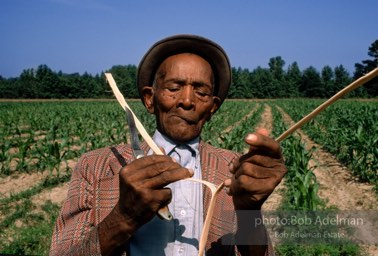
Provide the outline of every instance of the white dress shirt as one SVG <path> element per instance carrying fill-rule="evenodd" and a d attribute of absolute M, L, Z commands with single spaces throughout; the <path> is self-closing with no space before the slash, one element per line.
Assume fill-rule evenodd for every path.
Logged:
<path fill-rule="evenodd" d="M 186 256 L 198 255 L 199 240 L 203 225 L 203 204 L 202 185 L 195 182 L 182 180 L 171 184 L 167 186 L 172 190 L 172 201 L 168 206 L 175 219 L 170 221 L 162 220 L 156 215 L 152 220 L 141 227 L 132 237 L 129 241 L 129 250 L 131 256 L 140 255 L 188 255 Z M 158 146 L 163 148 L 168 155 L 174 158 L 182 165 L 187 168 L 191 168 L 194 172 L 193 178 L 202 179 L 199 150 L 199 137 L 183 145 L 177 145 L 158 131 L 157 130 L 152 138 Z M 189 154 L 189 158 L 184 155 L 181 150 Z"/>

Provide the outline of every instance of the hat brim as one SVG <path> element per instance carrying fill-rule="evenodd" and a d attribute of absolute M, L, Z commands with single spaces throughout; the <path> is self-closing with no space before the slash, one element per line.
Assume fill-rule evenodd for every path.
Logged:
<path fill-rule="evenodd" d="M 142 88 L 146 86 L 152 86 L 156 71 L 163 61 L 170 56 L 182 53 L 192 53 L 202 57 L 210 64 L 213 70 L 215 83 L 214 95 L 220 98 L 221 102 L 222 103 L 226 97 L 231 83 L 231 68 L 229 60 L 223 48 L 214 42 L 206 38 L 195 35 L 177 35 L 160 40 L 154 44 L 146 53 L 139 64 L 137 76 L 137 82 L 139 94 L 143 102 Z"/>

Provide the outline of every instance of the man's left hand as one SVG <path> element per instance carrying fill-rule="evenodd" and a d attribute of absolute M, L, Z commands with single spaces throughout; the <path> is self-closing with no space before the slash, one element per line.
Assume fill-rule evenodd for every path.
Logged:
<path fill-rule="evenodd" d="M 228 193 L 233 196 L 234 205 L 236 210 L 260 210 L 262 205 L 282 179 L 287 172 L 281 152 L 281 148 L 278 142 L 268 136 L 268 132 L 264 129 L 259 129 L 254 133 L 248 134 L 245 139 L 246 143 L 249 144 L 249 152 L 234 161 L 230 167 L 230 171 L 233 175 L 231 179 L 226 180 L 225 184 L 228 189 Z"/>

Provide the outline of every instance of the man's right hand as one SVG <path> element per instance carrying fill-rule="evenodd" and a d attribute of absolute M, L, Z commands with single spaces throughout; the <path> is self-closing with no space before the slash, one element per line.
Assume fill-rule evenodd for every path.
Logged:
<path fill-rule="evenodd" d="M 126 242 L 133 233 L 140 227 L 152 219 L 159 209 L 169 204 L 172 198 L 172 194 L 170 189 L 164 187 L 169 184 L 193 176 L 193 171 L 183 167 L 176 162 L 173 158 L 165 155 L 150 155 L 135 160 L 121 169 L 119 173 L 119 201 L 110 214 L 99 224 L 98 228 L 101 250 L 103 255 L 109 255 L 113 253 L 116 248 Z"/>
<path fill-rule="evenodd" d="M 157 212 L 161 208 L 169 204 L 172 198 L 172 194 L 170 189 L 164 187 L 171 183 L 180 180 L 191 177 L 193 175 L 193 171 L 184 168 L 180 165 L 171 157 L 164 155 L 152 155 L 137 159 L 128 165 L 124 166 L 119 173 L 120 177 L 120 198 L 118 203 L 122 214 L 134 220 L 140 225 L 142 225 L 149 221 Z"/>

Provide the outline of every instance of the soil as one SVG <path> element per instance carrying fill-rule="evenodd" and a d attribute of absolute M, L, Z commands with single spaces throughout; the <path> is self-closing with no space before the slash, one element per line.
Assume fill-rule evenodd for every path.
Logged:
<path fill-rule="evenodd" d="M 32 202 L 38 206 L 42 206 L 45 202 L 49 200 L 53 203 L 60 205 L 62 205 L 64 201 L 67 196 L 68 189 L 69 187 L 69 183 L 67 182 L 51 189 L 45 190 L 38 194 L 32 197 Z"/>
<path fill-rule="evenodd" d="M 44 178 L 48 176 L 48 174 L 46 173 L 31 173 L 33 174 L 21 173 L 23 174 L 18 174 L 1 178 L 0 179 L 0 196 L 3 198 L 8 197 L 12 194 L 14 194 L 18 193 L 22 191 L 26 188 L 29 188 L 35 185 Z"/>
<path fill-rule="evenodd" d="M 252 110 L 239 121 L 229 126 L 222 131 L 222 134 L 226 134 L 230 132 L 233 128 L 237 126 L 242 122 L 246 120 L 251 116 L 253 115 L 255 111 L 259 108 L 259 104 L 256 104 Z"/>
<path fill-rule="evenodd" d="M 374 192 L 374 186 L 370 184 L 358 182 L 356 178 L 353 177 L 346 167 L 339 163 L 333 155 L 323 150 L 320 145 L 315 143 L 304 133 L 300 130 L 297 130 L 306 146 L 307 149 L 315 148 L 316 149 L 313 154 L 313 161 L 310 161 L 310 166 L 315 166 L 314 172 L 320 185 L 319 196 L 326 201 L 328 206 L 335 206 L 341 210 L 359 210 L 363 209 L 368 210 L 378 210 L 378 202 L 377 197 Z M 295 123 L 293 121 L 285 112 L 281 111 L 284 117 L 284 121 L 291 126 Z"/>
<path fill-rule="evenodd" d="M 335 206 L 341 210 L 378 210 L 378 202 L 377 197 L 373 191 L 373 186 L 369 184 L 359 183 L 352 176 L 346 167 L 341 164 L 330 154 L 321 149 L 321 146 L 308 139 L 310 138 L 299 129 L 298 132 L 308 148 L 316 147 L 316 149 L 313 155 L 314 160 L 310 164 L 316 166 L 314 172 L 320 185 L 319 192 L 319 196 L 326 201 L 328 206 Z M 29 188 L 41 181 L 48 174 L 35 173 L 31 174 L 22 174 L 14 175 L 10 177 L 0 178 L 0 197 L 7 197 L 12 193 L 17 193 L 21 191 L 25 188 Z M 66 183 L 54 188 L 46 190 L 37 195 L 33 196 L 32 200 L 38 205 L 42 205 L 44 201 L 49 200 L 60 205 L 62 204 L 67 194 L 68 188 L 68 183 Z M 282 200 L 282 190 L 285 188 L 282 181 L 265 203 L 263 209 L 266 210 L 274 210 L 279 206 Z M 257 125 L 257 127 L 266 129 L 272 131 L 272 116 L 270 107 L 265 104 L 265 109 L 262 115 L 262 122 Z M 369 255 L 378 255 L 378 246 L 371 245 L 369 246 L 364 246 Z M 284 112 L 280 110 L 284 114 L 284 119 L 290 126 L 294 123 L 290 117 Z M 361 234 L 361 236 L 367 236 L 372 234 Z M 375 228 L 370 232 L 376 232 Z M 231 130 L 232 126 L 226 129 Z M 73 162 L 69 165 L 73 166 Z"/>
<path fill-rule="evenodd" d="M 335 157 L 321 148 L 321 146 L 315 143 L 304 133 L 300 129 L 296 132 L 299 133 L 307 149 L 315 148 L 312 159 L 309 164 L 314 167 L 314 173 L 320 185 L 318 194 L 326 203 L 328 207 L 334 206 L 338 209 L 344 211 L 365 210 L 367 212 L 371 210 L 378 211 L 378 200 L 374 190 L 374 186 L 370 184 L 358 182 L 356 178 L 353 177 L 348 169 L 337 161 Z M 373 241 L 376 236 L 377 228 L 376 226 L 364 227 L 355 229 L 354 237 L 358 241 Z M 362 244 L 362 246 L 368 255 L 378 255 L 378 244 L 368 243 L 370 244 Z M 280 110 L 286 123 L 292 126 L 294 123 L 292 119 L 281 108 Z"/>
<path fill-rule="evenodd" d="M 269 197 L 264 204 L 262 208 L 265 211 L 272 211 L 276 210 L 281 203 L 282 201 L 282 196 L 284 188 L 284 181 L 282 181 L 275 189 L 271 195 Z M 263 128 L 267 130 L 269 134 L 271 134 L 273 121 L 272 112 L 270 106 L 265 104 L 265 108 L 263 113 L 262 114 L 261 121 L 258 125 L 257 123 L 256 129 Z"/>

